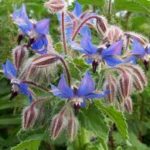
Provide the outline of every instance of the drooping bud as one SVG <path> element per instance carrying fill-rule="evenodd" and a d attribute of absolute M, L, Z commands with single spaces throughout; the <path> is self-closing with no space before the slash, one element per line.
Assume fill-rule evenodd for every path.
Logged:
<path fill-rule="evenodd" d="M 23 63 L 25 59 L 26 57 L 27 59 L 28 53 L 27 49 L 24 45 L 21 45 L 17 46 L 17 47 L 13 49 L 13 60 L 16 68 L 19 69 Z"/>
<path fill-rule="evenodd" d="M 107 90 L 111 93 L 107 94 L 106 99 L 109 101 L 107 102 L 113 103 L 116 97 L 117 87 L 117 82 L 115 78 L 111 75 L 108 75 L 108 76 L 105 81 L 104 86 L 104 90 Z"/>
<path fill-rule="evenodd" d="M 119 27 L 115 26 L 110 26 L 107 30 L 104 37 L 104 42 L 105 40 L 109 43 L 112 44 L 120 40 L 123 36 L 123 32 Z"/>
<path fill-rule="evenodd" d="M 78 130 L 78 124 L 79 126 L 77 118 L 73 115 L 68 119 L 67 133 L 68 131 L 69 140 L 72 141 L 74 140 L 77 134 Z"/>
<path fill-rule="evenodd" d="M 148 39 L 147 39 L 142 35 L 137 33 L 131 32 L 125 32 L 125 34 L 128 38 L 129 37 L 133 39 L 137 39 L 135 40 L 139 41 L 141 44 L 146 45 L 144 44 L 148 43 Z"/>
<path fill-rule="evenodd" d="M 23 112 L 22 127 L 24 129 L 28 129 L 33 127 L 36 121 L 38 115 L 38 111 L 36 107 L 35 106 L 31 104 L 31 105 L 25 108 L 24 108 Z"/>
<path fill-rule="evenodd" d="M 26 72 L 26 77 L 29 78 L 29 76 L 35 72 L 36 70 L 36 69 L 40 68 L 44 68 L 49 66 L 50 64 L 54 63 L 60 59 L 60 57 L 58 55 L 54 54 L 44 54 L 42 55 L 37 58 L 36 58 L 33 60 L 32 61 Z"/>
<path fill-rule="evenodd" d="M 106 18 L 102 16 L 101 15 L 99 19 L 97 19 L 97 23 L 96 23 L 98 31 L 104 35 L 105 32 L 107 31 L 108 25 Z"/>
<path fill-rule="evenodd" d="M 129 113 L 132 113 L 133 111 L 133 105 L 131 97 L 127 97 L 124 102 L 124 106 L 125 110 Z"/>
<path fill-rule="evenodd" d="M 124 71 L 125 72 L 122 72 L 119 78 L 120 78 L 118 83 L 119 87 L 119 92 L 121 96 L 121 97 L 125 99 L 125 98 L 130 96 L 132 89 L 132 78 L 130 74 Z"/>
<path fill-rule="evenodd" d="M 147 86 L 147 79 L 145 74 L 141 67 L 137 65 L 126 64 L 127 67 L 131 69 L 132 69 L 131 73 L 134 72 L 132 73 L 136 74 L 143 84 L 145 86 Z"/>
<path fill-rule="evenodd" d="M 63 107 L 60 112 L 53 117 L 51 124 L 51 135 L 53 140 L 54 140 L 61 134 L 63 130 L 66 126 L 67 125 L 67 121 L 66 117 L 67 109 L 64 107 Z"/>
<path fill-rule="evenodd" d="M 47 2 L 45 2 L 44 6 L 49 9 L 52 13 L 56 13 L 62 11 L 65 7 L 65 2 L 62 0 L 50 0 Z"/>

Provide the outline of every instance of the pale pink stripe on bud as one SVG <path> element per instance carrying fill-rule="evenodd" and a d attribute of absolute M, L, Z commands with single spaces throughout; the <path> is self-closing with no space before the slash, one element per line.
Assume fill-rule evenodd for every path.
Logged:
<path fill-rule="evenodd" d="M 117 82 L 115 78 L 111 75 L 109 75 L 106 79 L 104 85 L 104 90 L 108 90 L 110 92 L 106 97 L 106 99 L 109 101 L 107 102 L 113 103 L 116 97 L 117 87 Z"/>
<path fill-rule="evenodd" d="M 79 126 L 77 118 L 73 115 L 68 119 L 68 124 L 67 128 L 69 140 L 72 141 L 74 140 L 77 134 L 78 130 L 78 126 Z"/>
<path fill-rule="evenodd" d="M 36 121 L 38 115 L 38 111 L 36 107 L 34 107 L 36 106 L 31 104 L 30 106 L 25 107 L 23 111 L 22 126 L 23 129 L 28 129 L 33 127 Z"/>
<path fill-rule="evenodd" d="M 124 102 L 124 106 L 125 110 L 129 113 L 132 113 L 133 111 L 133 105 L 131 97 L 127 97 Z"/>
<path fill-rule="evenodd" d="M 130 74 L 126 72 L 122 72 L 124 73 L 121 73 L 119 81 L 118 85 L 119 83 L 119 92 L 121 96 L 121 97 L 125 98 L 129 96 L 130 96 L 132 89 L 132 78 Z"/>
<path fill-rule="evenodd" d="M 23 45 L 22 45 L 15 47 L 13 50 L 13 58 L 14 64 L 17 69 L 19 69 L 23 63 L 25 59 L 26 57 L 27 59 L 28 53 L 27 48 Z"/>
<path fill-rule="evenodd" d="M 56 13 L 62 11 L 65 7 L 65 2 L 62 0 L 50 0 L 47 2 L 45 2 L 44 6 L 49 9 L 52 13 Z"/>

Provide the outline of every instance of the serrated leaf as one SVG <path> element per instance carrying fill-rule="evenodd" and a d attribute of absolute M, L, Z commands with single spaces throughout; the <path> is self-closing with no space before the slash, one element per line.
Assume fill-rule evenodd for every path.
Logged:
<path fill-rule="evenodd" d="M 27 140 L 22 142 L 16 146 L 10 149 L 13 150 L 39 150 L 39 148 L 41 140 L 36 139 L 34 140 Z"/>
<path fill-rule="evenodd" d="M 122 136 L 123 138 L 128 139 L 128 129 L 127 125 L 126 120 L 122 112 L 117 111 L 113 106 L 104 106 L 100 101 L 96 101 L 97 106 L 101 112 L 103 112 L 105 114 L 115 123 L 118 130 Z"/>
<path fill-rule="evenodd" d="M 82 126 L 86 129 L 92 133 L 93 133 L 93 136 L 96 136 L 99 140 L 99 144 L 100 142 L 102 147 L 103 145 L 103 149 L 107 150 L 108 149 L 107 147 L 108 133 L 108 129 L 107 124 L 106 124 L 103 116 L 101 112 L 102 111 L 100 111 L 95 107 L 93 106 L 95 105 L 91 105 L 88 109 L 84 109 L 81 111 L 80 111 L 79 115 L 79 119 Z M 92 139 L 92 136 L 91 137 Z"/>

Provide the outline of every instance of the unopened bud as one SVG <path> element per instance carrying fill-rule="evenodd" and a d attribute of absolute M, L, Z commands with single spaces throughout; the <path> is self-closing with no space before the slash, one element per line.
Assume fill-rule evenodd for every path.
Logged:
<path fill-rule="evenodd" d="M 147 42 L 148 44 L 148 39 L 146 38 L 142 35 L 137 33 L 131 32 L 125 32 L 125 34 L 128 38 L 129 37 L 133 39 L 136 39 L 138 41 L 142 44 L 145 45 Z"/>
<path fill-rule="evenodd" d="M 31 104 L 30 106 L 26 107 L 23 111 L 22 127 L 24 129 L 28 129 L 33 127 L 37 118 L 38 114 L 38 110 L 37 109 L 34 105 Z"/>
<path fill-rule="evenodd" d="M 130 74 L 126 72 L 122 72 L 124 73 L 121 73 L 119 81 L 119 92 L 121 95 L 121 97 L 125 98 L 129 96 L 130 96 L 132 88 L 132 78 Z"/>
<path fill-rule="evenodd" d="M 105 32 L 107 31 L 108 25 L 107 21 L 105 17 L 101 16 L 98 20 L 97 18 L 97 23 L 96 23 L 98 31 L 104 35 Z"/>
<path fill-rule="evenodd" d="M 62 132 L 66 125 L 66 120 L 63 112 L 62 114 L 58 114 L 53 117 L 51 125 L 51 129 L 52 139 L 54 139 L 55 140 Z"/>
<path fill-rule="evenodd" d="M 118 41 L 122 38 L 123 34 L 123 32 L 119 27 L 115 26 L 110 26 L 106 32 L 105 35 L 104 39 L 105 39 L 109 40 L 106 42 L 110 42 L 108 43 L 112 44 Z"/>
<path fill-rule="evenodd" d="M 71 140 L 72 142 L 75 138 L 77 134 L 78 130 L 78 120 L 77 119 L 74 115 L 72 116 L 68 119 L 68 124 L 67 129 L 70 142 Z"/>
<path fill-rule="evenodd" d="M 117 82 L 113 76 L 109 75 L 106 79 L 106 80 L 104 84 L 104 90 L 107 90 L 111 93 L 107 94 L 106 99 L 109 100 L 107 101 L 111 103 L 114 102 L 115 98 L 116 98 L 117 86 Z"/>
<path fill-rule="evenodd" d="M 131 97 L 127 97 L 124 102 L 124 106 L 125 110 L 129 113 L 132 113 L 133 111 L 133 106 Z"/>
<path fill-rule="evenodd" d="M 23 63 L 25 59 L 26 57 L 27 59 L 28 53 L 28 52 L 25 46 L 23 45 L 19 46 L 17 46 L 17 47 L 13 49 L 13 57 L 14 63 L 16 68 L 19 69 Z"/>
<path fill-rule="evenodd" d="M 52 13 L 56 13 L 63 10 L 65 8 L 65 4 L 63 0 L 50 0 L 47 2 L 45 2 L 44 6 L 49 9 Z"/>

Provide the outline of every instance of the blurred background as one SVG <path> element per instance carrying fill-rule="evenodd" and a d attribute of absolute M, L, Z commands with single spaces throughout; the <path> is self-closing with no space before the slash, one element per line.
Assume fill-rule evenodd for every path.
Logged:
<path fill-rule="evenodd" d="M 140 33 L 150 39 L 150 0 L 112 0 L 112 8 L 110 13 L 108 10 L 108 0 L 77 0 L 82 4 L 84 9 L 89 8 L 101 15 L 106 16 L 110 24 L 115 24 L 119 26 L 126 31 L 132 31 Z M 26 3 L 28 13 L 30 17 L 39 20 L 47 17 L 51 19 L 50 32 L 54 41 L 59 41 L 59 33 L 57 27 L 58 23 L 56 15 L 51 15 L 43 6 L 45 0 L 0 0 L 0 69 L 2 69 L 1 65 L 5 62 L 7 58 L 11 58 L 12 49 L 14 48 L 17 43 L 17 36 L 18 30 L 12 21 L 11 14 L 15 8 L 20 7 L 22 3 Z M 21 113 L 23 106 L 27 104 L 27 100 L 24 96 L 19 96 L 13 100 L 9 100 L 11 88 L 8 80 L 0 73 L 0 150 L 8 150 L 19 143 L 19 139 L 18 136 L 21 125 Z M 126 114 L 129 129 L 130 143 L 133 146 L 126 147 L 118 134 L 114 133 L 115 140 L 115 144 L 124 146 L 124 149 L 131 150 L 150 150 L 150 83 L 143 93 L 137 95 L 133 95 L 134 111 L 132 115 Z M 150 80 L 150 71 L 146 71 L 147 76 Z"/>

